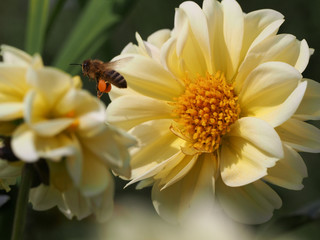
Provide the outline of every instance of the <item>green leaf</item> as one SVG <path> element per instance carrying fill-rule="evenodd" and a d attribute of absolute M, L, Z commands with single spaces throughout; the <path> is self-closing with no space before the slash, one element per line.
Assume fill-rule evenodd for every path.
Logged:
<path fill-rule="evenodd" d="M 25 49 L 28 53 L 32 54 L 36 53 L 40 53 L 42 52 L 43 44 L 45 33 L 46 25 L 48 17 L 49 7 L 49 0 L 30 0 L 29 5 L 27 28 L 25 47 Z"/>
<path fill-rule="evenodd" d="M 83 61 L 84 56 L 89 56 L 100 47 L 101 47 L 105 40 L 107 39 L 108 35 L 106 31 L 109 28 L 119 20 L 119 17 L 112 11 L 114 2 L 113 0 L 92 0 L 87 2 L 87 4 L 84 8 L 83 12 L 80 17 L 76 25 L 59 53 L 57 57 L 54 61 L 54 65 L 59 68 L 68 72 L 77 71 L 70 67 L 70 63 L 79 62 Z"/>
<path fill-rule="evenodd" d="M 46 41 L 54 23 L 57 17 L 61 11 L 64 6 L 66 2 L 66 0 L 57 0 L 51 13 L 49 18 L 45 33 L 45 43 Z"/>

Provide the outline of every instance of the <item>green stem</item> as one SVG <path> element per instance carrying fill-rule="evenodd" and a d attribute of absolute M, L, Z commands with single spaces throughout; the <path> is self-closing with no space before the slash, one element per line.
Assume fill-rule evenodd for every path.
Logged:
<path fill-rule="evenodd" d="M 21 182 L 19 188 L 18 196 L 16 204 L 14 219 L 13 228 L 11 239 L 12 240 L 19 240 L 23 239 L 23 235 L 25 226 L 25 222 L 28 204 L 29 191 L 31 184 L 33 176 L 33 169 L 31 164 L 25 164 L 22 171 Z"/>

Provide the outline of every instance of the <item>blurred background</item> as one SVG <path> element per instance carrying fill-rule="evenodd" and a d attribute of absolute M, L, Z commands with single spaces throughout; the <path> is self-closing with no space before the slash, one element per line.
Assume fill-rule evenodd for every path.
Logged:
<path fill-rule="evenodd" d="M 44 19 L 49 27 L 40 27 L 42 32 L 43 40 L 39 39 L 31 34 L 33 30 L 28 27 L 27 21 L 37 21 L 28 15 L 29 7 L 29 2 L 37 2 L 37 0 L 0 0 L 0 44 L 7 44 L 22 49 L 27 49 L 31 53 L 36 49 L 33 43 L 37 40 L 41 50 L 45 65 L 54 65 L 72 74 L 80 74 L 80 66 L 70 66 L 69 63 L 79 63 L 88 58 L 96 58 L 107 61 L 118 55 L 126 44 L 130 42 L 135 42 L 135 32 L 138 32 L 144 40 L 156 30 L 164 28 L 173 29 L 174 10 L 183 0 L 94 0 L 90 1 L 82 0 L 54 0 L 48 1 L 47 11 L 48 17 Z M 159 229 L 165 232 L 171 231 L 165 223 L 157 216 L 152 206 L 150 194 L 150 189 L 135 191 L 134 185 L 123 190 L 125 182 L 116 178 L 115 209 L 115 217 L 105 224 L 97 224 L 94 218 L 90 218 L 80 221 L 66 219 L 56 208 L 45 212 L 28 211 L 26 235 L 25 240 L 52 239 L 136 239 L 129 233 L 142 235 L 148 232 L 153 236 L 138 239 L 159 239 L 154 236 Z M 250 230 L 257 239 L 264 239 L 272 235 L 272 239 L 317 239 L 320 235 L 320 173 L 320 154 L 302 154 L 308 168 L 309 177 L 303 181 L 305 186 L 302 191 L 293 191 L 274 187 L 283 200 L 283 207 L 275 212 L 273 219 L 268 223 L 257 226 L 251 226 Z M 267 8 L 273 9 L 282 13 L 286 20 L 280 29 L 280 33 L 289 33 L 295 35 L 299 40 L 306 39 L 310 47 L 316 49 L 305 72 L 304 77 L 320 81 L 320 24 L 319 19 L 320 1 L 314 0 L 307 1 L 303 0 L 238 0 L 244 12 Z M 13 219 L 15 199 L 18 190 L 14 187 L 9 194 L 11 199 L 0 208 L 0 239 L 9 239 Z M 82 77 L 85 88 L 95 94 L 95 84 Z M 145 214 L 146 219 L 156 219 L 149 222 L 140 217 L 136 218 L 134 214 Z M 101 98 L 107 105 L 109 100 L 106 94 Z M 132 224 L 135 220 L 142 223 L 138 226 Z M 202 0 L 196 0 L 197 4 L 202 5 Z M 320 128 L 319 123 L 312 123 Z M 127 231 L 128 235 L 121 235 Z"/>

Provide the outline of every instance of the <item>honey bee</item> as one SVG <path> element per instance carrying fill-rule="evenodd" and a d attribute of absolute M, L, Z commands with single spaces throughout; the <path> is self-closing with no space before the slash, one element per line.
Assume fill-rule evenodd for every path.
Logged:
<path fill-rule="evenodd" d="M 119 88 L 127 88 L 127 82 L 123 76 L 113 68 L 121 63 L 125 62 L 131 58 L 125 58 L 116 61 L 110 62 L 104 62 L 100 60 L 96 59 L 89 59 L 85 60 L 82 64 L 70 64 L 73 65 L 82 65 L 82 71 L 83 75 L 88 77 L 90 80 L 92 79 L 96 81 L 97 97 L 100 99 L 103 93 L 107 93 L 111 91 L 111 84 Z"/>

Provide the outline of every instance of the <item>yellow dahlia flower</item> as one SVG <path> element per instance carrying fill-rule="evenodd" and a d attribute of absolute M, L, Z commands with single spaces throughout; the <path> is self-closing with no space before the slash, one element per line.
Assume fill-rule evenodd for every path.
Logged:
<path fill-rule="evenodd" d="M 302 188 L 302 179 L 307 176 L 306 166 L 297 151 L 320 152 L 320 130 L 303 121 L 310 119 L 320 119 L 320 85 L 313 80 L 303 79 L 302 74 L 312 53 L 305 40 L 300 41 L 290 34 L 277 34 L 278 28 L 283 22 L 283 15 L 273 10 L 259 10 L 245 14 L 235 0 L 204 0 L 202 8 L 190 1 L 182 3 L 175 13 L 174 30 L 158 30 L 144 41 L 137 35 L 138 46 L 130 43 L 116 59 L 132 56 L 130 63 L 117 70 L 127 79 L 128 89 L 124 90 L 114 88 L 110 95 L 112 100 L 107 110 L 108 121 L 121 127 L 137 137 L 140 146 L 132 151 L 132 174 L 130 184 L 140 181 L 138 188 L 152 185 L 152 196 L 154 207 L 160 215 L 169 220 L 175 220 L 191 202 L 194 196 L 204 187 L 210 186 L 224 210 L 236 220 L 246 223 L 262 223 L 271 218 L 274 209 L 280 208 L 282 203 L 280 198 L 267 182 L 290 189 L 298 190 Z"/>
<path fill-rule="evenodd" d="M 126 133 L 106 124 L 106 107 L 102 102 L 88 92 L 79 88 L 80 84 L 79 77 L 73 78 L 69 75 L 57 69 L 50 67 L 35 67 L 31 64 L 21 68 L 21 76 L 17 75 L 19 64 L 13 69 L 3 67 L 0 71 L 0 78 L 4 86 L 12 84 L 12 82 L 25 86 L 22 90 L 17 86 L 8 87 L 8 93 L 15 90 L 20 93 L 17 103 L 19 107 L 15 113 L 10 115 L 11 105 L 10 99 L 3 89 L 3 97 L 0 101 L 1 113 L 0 121 L 7 123 L 16 118 L 20 119 L 11 133 L 11 147 L 15 156 L 23 162 L 33 164 L 42 184 L 30 191 L 30 199 L 35 210 L 45 210 L 56 205 L 69 218 L 76 216 L 79 220 L 94 212 L 98 220 L 103 221 L 110 215 L 113 203 L 113 194 L 114 184 L 110 170 L 117 174 L 130 176 L 129 153 L 127 148 L 135 144 L 135 139 Z M 10 56 L 22 61 L 23 57 L 32 59 L 26 54 L 15 49 Z M 7 177 L 0 172 L 0 179 Z M 6 61 L 6 52 L 3 59 Z M 6 105 L 6 101 L 10 103 L 10 105 Z M 15 66 L 15 61 L 11 64 Z"/>

